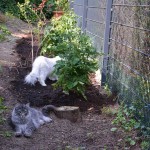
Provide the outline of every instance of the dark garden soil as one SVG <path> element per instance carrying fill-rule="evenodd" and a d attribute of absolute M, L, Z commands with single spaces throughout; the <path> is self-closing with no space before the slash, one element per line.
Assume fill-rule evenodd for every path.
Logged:
<path fill-rule="evenodd" d="M 47 80 L 47 87 L 43 87 L 38 83 L 34 86 L 24 84 L 24 78 L 27 73 L 31 71 L 31 39 L 29 33 L 24 31 L 28 29 L 26 24 L 19 20 L 11 20 L 6 23 L 7 27 L 13 34 L 6 40 L 0 43 L 0 64 L 2 67 L 0 74 L 0 96 L 4 98 L 4 103 L 7 108 L 3 114 L 6 119 L 0 126 L 0 150 L 68 150 L 105 150 L 103 149 L 112 150 L 119 150 L 124 149 L 123 144 L 118 144 L 122 139 L 121 133 L 114 133 L 110 131 L 113 126 L 111 123 L 113 117 L 102 113 L 101 111 L 104 106 L 113 106 L 115 96 L 108 96 L 97 83 L 95 79 L 95 74 L 91 75 L 92 85 L 88 86 L 86 91 L 87 101 L 80 96 L 73 92 L 68 95 L 64 94 L 61 89 L 54 90 L 52 86 L 53 81 Z M 17 102 L 26 103 L 30 102 L 31 106 L 35 107 L 39 109 L 48 104 L 52 104 L 56 106 L 79 106 L 80 110 L 81 110 L 82 120 L 75 123 L 73 123 L 68 120 L 63 119 L 59 119 L 53 114 L 49 114 L 53 120 L 53 122 L 42 126 L 36 131 L 33 134 L 32 138 L 27 138 L 23 137 L 19 138 L 14 137 L 13 132 L 11 128 L 8 124 L 7 119 L 10 115 L 11 111 Z M 34 53 L 36 57 L 38 46 L 38 42 L 34 38 Z M 135 147 L 131 149 L 139 150 L 139 148 Z"/>

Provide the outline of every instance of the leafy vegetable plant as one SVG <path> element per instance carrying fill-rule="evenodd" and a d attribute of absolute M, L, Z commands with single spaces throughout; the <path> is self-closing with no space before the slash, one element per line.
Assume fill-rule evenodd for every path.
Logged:
<path fill-rule="evenodd" d="M 70 11 L 65 14 L 58 20 L 59 19 L 54 19 L 52 20 L 52 24 L 46 29 L 44 39 L 43 38 L 42 51 L 40 51 L 44 54 L 50 55 L 58 55 L 63 59 L 59 61 L 58 62 L 55 67 L 55 72 L 58 76 L 58 80 L 54 85 L 55 89 L 57 87 L 62 87 L 63 91 L 67 93 L 69 93 L 69 91 L 74 91 L 80 94 L 86 99 L 85 92 L 86 85 L 90 84 L 89 76 L 88 75 L 93 72 L 97 70 L 98 68 L 97 58 L 99 54 L 96 50 L 92 45 L 90 38 L 83 33 L 82 32 L 76 25 L 76 19 L 77 19 L 74 13 Z"/>

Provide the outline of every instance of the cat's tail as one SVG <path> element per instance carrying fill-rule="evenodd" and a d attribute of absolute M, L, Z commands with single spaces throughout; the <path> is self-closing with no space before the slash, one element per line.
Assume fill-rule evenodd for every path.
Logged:
<path fill-rule="evenodd" d="M 37 80 L 37 76 L 31 72 L 27 75 L 26 76 L 24 80 L 26 84 L 34 85 L 35 84 Z"/>
<path fill-rule="evenodd" d="M 58 107 L 56 107 L 53 105 L 47 105 L 42 108 L 42 113 L 46 116 L 48 116 L 50 112 L 54 112 L 55 114 L 55 112 L 57 108 Z"/>

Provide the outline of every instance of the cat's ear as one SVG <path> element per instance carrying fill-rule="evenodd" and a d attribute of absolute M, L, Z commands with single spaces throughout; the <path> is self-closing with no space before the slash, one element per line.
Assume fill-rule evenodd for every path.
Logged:
<path fill-rule="evenodd" d="M 27 103 L 26 106 L 29 107 L 30 107 L 30 103 Z"/>

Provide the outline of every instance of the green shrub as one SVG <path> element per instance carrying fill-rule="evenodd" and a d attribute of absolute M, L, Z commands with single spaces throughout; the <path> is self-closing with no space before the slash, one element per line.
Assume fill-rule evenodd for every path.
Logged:
<path fill-rule="evenodd" d="M 55 11 L 56 5 L 56 0 L 47 0 L 44 4 L 44 5 L 42 10 L 46 18 L 49 19 L 52 17 L 53 13 L 54 9 Z M 38 8 L 42 3 L 43 2 L 45 1 L 43 0 L 30 0 L 30 5 L 31 5 L 36 8 Z"/>
<path fill-rule="evenodd" d="M 65 91 L 63 92 L 69 93 L 69 91 L 74 91 L 80 94 L 86 98 L 84 92 L 85 92 L 85 88 L 90 82 L 89 77 L 88 75 L 93 72 L 97 70 L 98 68 L 97 58 L 99 54 L 97 53 L 95 48 L 93 47 L 89 37 L 84 34 L 76 25 L 76 17 L 74 13 L 73 12 L 69 12 L 65 14 L 58 20 L 59 19 L 53 19 L 52 22 L 51 26 L 50 26 L 46 29 L 45 34 L 43 41 L 42 48 L 42 53 L 50 56 L 53 55 L 59 55 L 62 59 L 62 60 L 58 62 L 55 68 L 55 72 L 58 76 L 58 80 L 54 85 L 54 87 L 61 87 Z"/>
<path fill-rule="evenodd" d="M 17 6 L 17 2 L 14 0 L 0 0 L 0 11 L 4 13 L 9 12 L 7 13 L 13 14 L 13 15 L 18 17 L 19 15 L 19 8 Z"/>
<path fill-rule="evenodd" d="M 29 23 L 33 23 L 37 22 L 38 18 L 38 16 L 36 12 L 34 11 L 32 6 L 29 1 L 25 1 L 27 2 L 20 4 L 22 3 L 18 3 L 17 5 L 20 11 L 20 18 L 23 20 L 27 21 Z"/>
<path fill-rule="evenodd" d="M 31 20 L 32 15 L 33 17 L 33 22 L 35 18 L 35 16 L 33 14 L 33 8 L 38 8 L 40 4 L 41 4 L 43 0 L 0 0 L 0 11 L 4 13 L 6 13 L 6 12 L 11 14 L 23 20 L 25 20 L 24 15 L 22 15 L 22 12 L 21 12 L 19 7 L 24 5 L 25 7 L 26 12 L 29 16 Z M 50 19 L 51 18 L 56 7 L 56 3 L 55 0 L 47 0 L 45 4 L 44 2 L 44 7 L 42 9 L 43 12 L 46 17 L 46 18 Z M 40 13 L 40 12 L 41 11 L 37 12 Z"/>
<path fill-rule="evenodd" d="M 69 4 L 68 0 L 55 0 L 55 4 L 56 8 L 55 6 L 56 12 L 57 10 L 60 11 L 65 11 L 65 12 L 69 10 Z"/>

